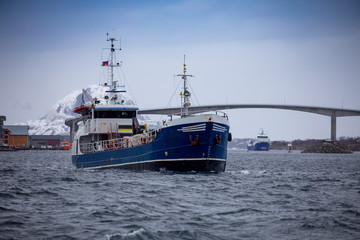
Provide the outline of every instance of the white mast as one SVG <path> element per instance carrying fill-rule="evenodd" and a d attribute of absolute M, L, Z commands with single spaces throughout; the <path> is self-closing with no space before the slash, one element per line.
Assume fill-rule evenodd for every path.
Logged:
<path fill-rule="evenodd" d="M 195 77 L 192 75 L 187 75 L 186 72 L 185 55 L 184 56 L 184 65 L 183 74 L 180 74 L 176 76 L 181 76 L 184 81 L 184 94 L 183 92 L 184 98 L 184 102 L 182 107 L 183 111 L 181 111 L 181 117 L 185 117 L 189 115 L 188 110 L 189 106 L 191 105 L 190 100 L 191 94 L 188 90 L 187 81 L 187 77 Z"/>
<path fill-rule="evenodd" d="M 114 46 L 114 41 L 118 41 L 114 38 L 109 38 L 109 34 L 107 32 L 107 41 L 109 41 L 111 42 L 111 46 L 110 51 L 111 49 L 110 59 L 110 63 L 105 62 L 104 61 L 102 66 L 105 66 L 110 68 L 110 74 L 111 85 L 107 87 L 110 87 L 110 90 L 105 92 L 108 92 L 110 96 L 109 95 L 110 100 L 110 104 L 114 104 L 118 103 L 116 101 L 118 96 L 117 95 L 118 92 L 126 92 L 124 91 L 118 91 L 117 88 L 117 80 L 114 80 L 114 72 L 113 68 L 115 67 L 119 67 L 121 65 L 118 63 L 114 64 L 114 58 L 115 50 L 121 50 L 121 48 L 119 49 L 115 49 Z"/>

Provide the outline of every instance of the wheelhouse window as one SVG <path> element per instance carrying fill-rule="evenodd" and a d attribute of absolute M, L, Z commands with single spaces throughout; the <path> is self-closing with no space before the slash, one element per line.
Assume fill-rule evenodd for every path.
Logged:
<path fill-rule="evenodd" d="M 95 118 L 131 118 L 136 117 L 136 111 L 96 111 L 94 112 Z"/>

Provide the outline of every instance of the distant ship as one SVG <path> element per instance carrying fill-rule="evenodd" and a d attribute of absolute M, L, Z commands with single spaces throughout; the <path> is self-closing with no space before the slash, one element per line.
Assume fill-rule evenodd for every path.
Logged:
<path fill-rule="evenodd" d="M 160 129 L 149 130 L 146 125 L 140 125 L 137 117 L 138 107 L 125 101 L 122 97 L 122 93 L 126 92 L 123 86 L 119 86 L 119 81 L 114 79 L 113 68 L 119 67 L 119 63 L 114 62 L 114 55 L 116 50 L 114 46 L 115 38 L 107 38 L 111 43 L 110 53 L 108 61 L 103 61 L 102 66 L 106 67 L 110 76 L 108 82 L 102 85 L 108 87 L 104 102 L 93 98 L 83 89 L 83 94 L 88 97 L 91 101 L 77 108 L 73 111 L 82 115 L 78 119 L 83 123 L 75 127 L 74 138 L 72 146 L 72 162 L 78 169 L 98 169 L 117 168 L 141 171 L 146 170 L 158 171 L 162 170 L 180 172 L 194 171 L 199 172 L 221 172 L 225 171 L 227 155 L 227 142 L 231 140 L 230 127 L 227 115 L 218 111 L 214 114 L 199 114 L 195 115 L 189 114 L 190 99 L 191 95 L 188 88 L 187 78 L 194 76 L 186 74 L 185 56 L 183 74 L 176 75 L 183 79 L 183 90 L 180 94 L 182 105 L 175 117 L 171 116 L 169 120 L 163 121 L 163 125 Z M 155 90 L 154 94 L 161 94 Z"/>
<path fill-rule="evenodd" d="M 259 151 L 269 151 L 270 146 L 271 142 L 268 136 L 264 134 L 264 132 L 262 128 L 261 131 L 257 137 L 258 138 L 250 140 L 248 144 L 247 143 L 247 148 L 248 150 Z"/>
<path fill-rule="evenodd" d="M 68 142 L 61 142 L 60 146 L 59 146 L 61 150 L 70 150 L 70 148 L 71 144 Z"/>

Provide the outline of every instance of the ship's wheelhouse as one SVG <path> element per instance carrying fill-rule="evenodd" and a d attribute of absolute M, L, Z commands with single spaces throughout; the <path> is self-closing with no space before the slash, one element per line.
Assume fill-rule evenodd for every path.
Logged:
<path fill-rule="evenodd" d="M 95 124 L 95 132 L 99 134 L 111 134 L 117 137 L 129 136 L 138 133 L 139 124 L 137 118 L 137 112 L 138 108 L 119 108 L 115 107 L 111 108 L 104 107 L 95 107 L 94 111 L 93 124 Z"/>
<path fill-rule="evenodd" d="M 80 136 L 79 141 L 80 144 L 102 141 L 130 136 L 137 134 L 143 131 L 144 126 L 140 126 L 136 116 L 138 108 L 106 108 L 101 106 L 93 108 L 93 116 L 85 123 L 85 127 L 87 134 Z M 81 148 L 80 150 L 82 153 L 83 151 Z"/>
<path fill-rule="evenodd" d="M 95 110 L 94 113 L 94 118 L 106 118 L 110 119 L 117 118 L 123 119 L 124 118 L 135 118 L 136 116 L 136 110 Z"/>

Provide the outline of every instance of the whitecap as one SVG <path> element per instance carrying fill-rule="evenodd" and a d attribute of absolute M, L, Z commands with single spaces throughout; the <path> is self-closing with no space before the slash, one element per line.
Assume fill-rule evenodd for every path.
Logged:
<path fill-rule="evenodd" d="M 241 170 L 240 173 L 243 174 L 247 174 L 245 175 L 250 174 L 250 171 L 248 170 Z"/>
<path fill-rule="evenodd" d="M 141 228 L 137 230 L 135 230 L 133 231 L 123 235 L 124 234 L 118 233 L 110 234 L 106 234 L 105 237 L 106 240 L 125 239 L 135 239 L 133 238 L 143 234 L 145 231 L 145 229 Z"/>

